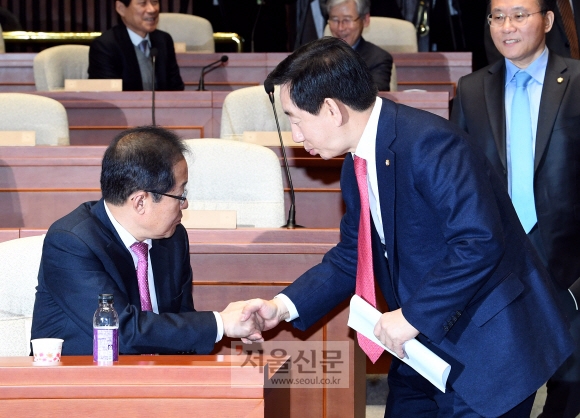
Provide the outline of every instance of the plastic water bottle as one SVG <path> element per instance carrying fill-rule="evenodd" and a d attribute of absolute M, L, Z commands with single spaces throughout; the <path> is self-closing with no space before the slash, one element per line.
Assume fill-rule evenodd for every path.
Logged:
<path fill-rule="evenodd" d="M 98 298 L 99 306 L 94 315 L 93 320 L 93 360 L 100 365 L 112 365 L 114 361 L 118 361 L 119 349 L 118 335 L 119 323 L 118 315 L 113 306 L 113 294 L 100 294 Z"/>

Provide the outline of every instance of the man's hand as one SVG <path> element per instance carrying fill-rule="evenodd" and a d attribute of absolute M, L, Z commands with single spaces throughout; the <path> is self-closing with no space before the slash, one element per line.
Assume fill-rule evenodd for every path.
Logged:
<path fill-rule="evenodd" d="M 403 347 L 405 342 L 414 338 L 419 334 L 419 331 L 410 324 L 404 317 L 400 308 L 396 310 L 382 314 L 374 329 L 374 334 L 384 345 L 397 354 L 398 358 L 405 358 L 405 353 Z"/>
<path fill-rule="evenodd" d="M 253 315 L 258 316 L 262 332 L 273 328 L 289 316 L 288 310 L 285 305 L 281 300 L 275 298 L 275 299 L 268 301 L 261 299 L 255 299 L 249 300 L 243 309 L 241 318 L 242 322 Z M 254 341 L 262 341 L 264 340 L 253 340 L 249 338 L 242 338 L 243 343 L 250 343 Z"/>
<path fill-rule="evenodd" d="M 246 301 L 231 302 L 220 314 L 224 325 L 224 334 L 229 337 L 234 338 L 242 338 L 248 342 L 257 341 L 263 341 L 261 334 L 263 327 L 264 320 L 256 314 L 243 315 L 242 309 L 247 305 Z"/>

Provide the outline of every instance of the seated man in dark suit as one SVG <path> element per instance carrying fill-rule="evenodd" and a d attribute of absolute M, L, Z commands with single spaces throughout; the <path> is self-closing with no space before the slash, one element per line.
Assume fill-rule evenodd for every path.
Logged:
<path fill-rule="evenodd" d="M 179 353 L 208 354 L 223 335 L 238 337 L 260 334 L 253 320 L 239 322 L 243 302 L 232 303 L 221 313 L 195 311 L 192 296 L 192 276 L 187 232 L 180 222 L 182 209 L 187 208 L 186 189 L 189 171 L 184 157 L 185 145 L 172 133 L 159 127 L 139 127 L 121 133 L 113 141 L 103 156 L 101 179 L 102 199 L 85 203 L 52 225 L 48 231 L 44 243 L 33 315 L 32 338 L 54 337 L 64 339 L 62 355 L 90 355 L 93 347 L 93 331 L 92 322 L 99 293 L 114 294 L 114 304 L 119 315 L 119 349 L 124 354 Z"/>
<path fill-rule="evenodd" d="M 155 89 L 164 91 L 184 90 L 184 86 L 176 59 L 173 41 L 169 34 L 156 29 L 159 16 L 159 0 L 117 0 L 114 5 L 123 22 L 105 32 L 92 42 L 89 53 L 89 66 L 88 73 L 90 79 L 123 79 L 123 91 L 131 91 L 152 90 L 153 85 L 153 68 L 151 56 L 151 52 L 154 48 L 157 52 L 155 63 Z"/>
<path fill-rule="evenodd" d="M 363 29 L 370 24 L 370 0 L 329 0 L 327 3 L 327 9 L 329 17 L 328 22 L 329 28 L 333 36 L 342 39 L 346 42 L 363 58 L 371 73 L 374 81 L 379 91 L 390 91 L 390 85 L 391 75 L 393 60 L 391 54 L 375 45 L 365 40 L 362 36 Z"/>

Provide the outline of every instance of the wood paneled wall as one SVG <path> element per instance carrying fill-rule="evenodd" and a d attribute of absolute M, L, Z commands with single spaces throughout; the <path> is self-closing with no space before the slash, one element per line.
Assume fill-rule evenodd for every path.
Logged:
<path fill-rule="evenodd" d="M 13 13 L 19 20 L 24 30 L 29 31 L 70 32 L 77 32 L 104 31 L 117 23 L 117 17 L 114 6 L 115 0 L 0 0 L 0 6 L 4 7 Z M 160 0 L 162 12 L 192 13 L 193 0 Z"/>

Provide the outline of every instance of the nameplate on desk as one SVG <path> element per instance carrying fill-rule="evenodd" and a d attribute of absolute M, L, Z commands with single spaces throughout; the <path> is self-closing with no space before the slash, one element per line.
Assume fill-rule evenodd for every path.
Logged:
<path fill-rule="evenodd" d="M 0 131 L 0 146 L 35 146 L 35 131 Z"/>
<path fill-rule="evenodd" d="M 185 228 L 196 229 L 236 229 L 237 223 L 237 214 L 235 210 L 182 210 L 182 218 L 181 222 Z"/>
<path fill-rule="evenodd" d="M 184 42 L 174 42 L 174 47 L 175 53 L 186 53 L 186 43 Z"/>
<path fill-rule="evenodd" d="M 243 134 L 242 141 L 245 142 L 252 143 L 265 146 L 280 146 L 280 142 L 278 132 L 272 131 L 244 131 Z M 284 146 L 289 147 L 300 147 L 304 146 L 300 143 L 297 143 L 292 140 L 292 135 L 290 131 L 281 131 Z"/>
<path fill-rule="evenodd" d="M 65 83 L 64 88 L 65 91 L 90 92 L 109 91 L 122 91 L 122 79 L 65 79 Z"/>

